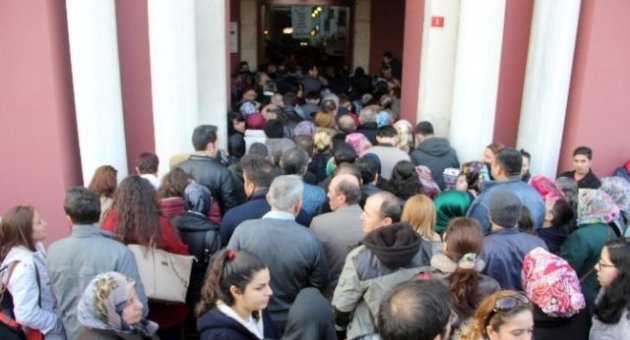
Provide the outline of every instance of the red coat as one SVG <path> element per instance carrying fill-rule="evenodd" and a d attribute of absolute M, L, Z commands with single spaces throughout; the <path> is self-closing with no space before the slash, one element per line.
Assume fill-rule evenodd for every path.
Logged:
<path fill-rule="evenodd" d="M 161 329 L 179 325 L 185 320 L 188 314 L 188 306 L 185 304 L 169 304 L 149 302 L 149 312 L 148 319 L 158 323 Z M 171 224 L 168 218 L 160 215 L 159 222 L 162 235 L 162 239 L 157 248 L 176 254 L 189 255 L 188 247 L 182 241 L 179 235 Z M 117 212 L 113 210 L 107 215 L 105 220 L 102 224 L 102 229 L 115 233 Z"/>

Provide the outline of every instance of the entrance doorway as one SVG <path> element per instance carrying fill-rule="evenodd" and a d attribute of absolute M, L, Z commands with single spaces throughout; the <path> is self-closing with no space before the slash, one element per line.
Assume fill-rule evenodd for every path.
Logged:
<path fill-rule="evenodd" d="M 305 3 L 293 4 L 289 1 L 279 0 L 269 0 L 264 3 L 261 10 L 261 38 L 262 44 L 259 45 L 259 60 L 271 62 L 276 62 L 295 59 L 301 62 L 326 62 L 327 64 L 346 65 L 350 64 L 351 58 L 352 35 L 351 24 L 351 6 L 345 1 L 314 1 Z"/>

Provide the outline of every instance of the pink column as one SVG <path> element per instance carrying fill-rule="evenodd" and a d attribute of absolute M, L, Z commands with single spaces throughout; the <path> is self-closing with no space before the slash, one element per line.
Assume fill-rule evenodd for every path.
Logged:
<path fill-rule="evenodd" d="M 390 51 L 396 59 L 400 60 L 404 63 L 402 59 L 405 22 L 405 0 L 393 0 L 383 1 L 371 0 L 370 21 L 370 49 L 369 70 L 365 70 L 371 74 L 378 74 L 380 70 L 382 62 L 382 56 L 385 52 Z"/>
<path fill-rule="evenodd" d="M 69 224 L 63 211 L 63 200 L 66 189 L 82 182 L 74 108 L 65 4 L 64 0 L 35 1 L 5 0 L 0 3 L 0 71 L 4 80 L 0 85 L 0 121 L 0 152 L 3 156 L 0 184 L 0 214 L 16 204 L 33 205 L 48 223 L 48 243 L 69 234 Z"/>
<path fill-rule="evenodd" d="M 512 147 L 516 144 L 519 122 L 528 52 L 530 29 L 532 21 L 533 1 L 507 1 L 505 16 L 498 91 L 493 140 Z"/>
<path fill-rule="evenodd" d="M 614 169 L 630 158 L 630 144 L 628 140 L 628 130 L 630 126 L 630 96 L 628 92 L 630 87 L 630 46 L 626 43 L 627 37 L 630 33 L 630 23 L 627 19 L 627 15 L 630 11 L 630 2 L 625 0 L 611 0 L 607 1 L 583 1 L 577 39 L 574 65 L 561 153 L 559 171 L 570 169 L 573 149 L 580 145 L 589 145 L 594 151 L 594 172 L 601 177 L 610 175 Z"/>
<path fill-rule="evenodd" d="M 402 91 L 401 98 L 402 102 L 401 107 L 401 118 L 408 120 L 415 125 L 416 121 L 416 114 L 419 100 L 418 95 L 421 53 L 423 24 L 424 18 L 424 0 L 407 0 L 405 6 L 405 24 L 404 28 L 403 67 Z"/>
<path fill-rule="evenodd" d="M 128 166 L 130 175 L 135 173 L 135 159 L 141 152 L 155 152 L 151 82 L 148 25 L 148 12 L 146 0 L 129 1 L 123 0 L 116 0 L 116 14 L 121 80 L 121 86 Z M 169 162 L 165 158 L 160 162 Z"/>

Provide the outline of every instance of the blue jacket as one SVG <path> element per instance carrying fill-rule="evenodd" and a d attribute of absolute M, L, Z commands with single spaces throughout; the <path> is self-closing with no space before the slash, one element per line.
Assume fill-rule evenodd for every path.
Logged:
<path fill-rule="evenodd" d="M 302 198 L 302 208 L 299 214 L 296 219 L 298 223 L 304 226 L 309 226 L 313 218 L 319 214 L 320 214 L 327 200 L 326 192 L 321 187 L 314 185 L 304 183 Z"/>
<path fill-rule="evenodd" d="M 528 184 L 521 181 L 520 176 L 506 181 L 492 181 L 484 182 L 484 187 L 483 191 L 472 203 L 467 213 L 467 216 L 477 219 L 481 224 L 485 234 L 489 234 L 491 229 L 491 225 L 488 217 L 490 200 L 494 193 L 498 191 L 505 190 L 509 191 L 517 195 L 520 199 L 523 205 L 529 209 L 534 223 L 534 229 L 538 229 L 542 227 L 544 221 L 545 207 L 543 200 L 539 193 Z"/>
<path fill-rule="evenodd" d="M 547 248 L 543 240 L 534 235 L 523 233 L 514 228 L 509 228 L 496 231 L 485 237 L 483 244 L 482 257 L 486 265 L 482 273 L 492 277 L 497 280 L 503 289 L 522 290 L 521 273 L 524 258 L 527 253 L 537 247 Z"/>
<path fill-rule="evenodd" d="M 243 221 L 251 219 L 258 219 L 271 210 L 271 209 L 266 199 L 266 195 L 269 189 L 261 189 L 253 194 L 248 201 L 231 209 L 223 216 L 219 230 L 221 237 L 223 248 L 227 245 L 236 227 Z"/>

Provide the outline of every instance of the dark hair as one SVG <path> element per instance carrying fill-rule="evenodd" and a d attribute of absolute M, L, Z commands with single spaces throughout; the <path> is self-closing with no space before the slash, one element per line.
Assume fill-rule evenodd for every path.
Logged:
<path fill-rule="evenodd" d="M 522 205 L 521 210 L 521 214 L 517 224 L 520 231 L 525 233 L 532 234 L 534 233 L 534 223 L 530 210 L 524 205 Z"/>
<path fill-rule="evenodd" d="M 400 222 L 402 211 L 400 203 L 397 197 L 387 191 L 376 193 L 376 195 L 383 195 L 383 200 L 379 209 L 379 216 L 382 220 L 389 217 L 392 221 L 392 223 Z"/>
<path fill-rule="evenodd" d="M 344 162 L 344 163 L 339 164 L 335 169 L 333 173 L 333 177 L 342 174 L 348 174 L 353 176 L 357 178 L 357 179 L 361 184 L 362 180 L 361 175 L 359 168 L 356 165 L 352 163 L 348 163 Z"/>
<path fill-rule="evenodd" d="M 520 149 L 519 151 L 523 157 L 525 157 L 530 160 L 531 160 L 531 154 L 525 150 L 524 149 Z"/>
<path fill-rule="evenodd" d="M 552 226 L 564 226 L 570 228 L 571 222 L 574 219 L 575 215 L 574 211 L 570 204 L 566 200 L 562 199 L 557 199 L 554 203 L 551 209 L 552 218 L 551 223 Z M 567 233 L 570 231 L 566 229 Z"/>
<path fill-rule="evenodd" d="M 377 330 L 382 339 L 387 340 L 432 339 L 447 332 L 447 328 L 451 313 L 451 305 L 447 289 L 443 283 L 437 280 L 419 281 L 414 280 L 404 282 L 396 286 L 381 302 L 378 313 Z"/>
<path fill-rule="evenodd" d="M 268 149 L 266 145 L 262 143 L 258 142 L 254 142 L 250 147 L 248 151 L 248 155 L 258 155 L 264 158 L 268 156 Z"/>
<path fill-rule="evenodd" d="M 283 124 L 279 120 L 273 119 L 266 121 L 263 128 L 265 134 L 267 138 L 283 138 L 284 136 L 284 128 Z"/>
<path fill-rule="evenodd" d="M 138 157 L 136 161 L 136 166 L 140 174 L 154 174 L 158 172 L 159 160 L 157 155 L 153 153 L 147 152 L 142 152 Z"/>
<path fill-rule="evenodd" d="M 314 146 L 313 137 L 309 135 L 300 135 L 294 137 L 293 140 L 296 145 L 305 151 L 306 151 L 309 158 L 312 157 L 314 150 Z"/>
<path fill-rule="evenodd" d="M 356 164 L 361 172 L 362 182 L 365 184 L 373 182 L 376 176 L 376 175 L 380 173 L 380 164 L 377 156 L 372 157 L 368 155 L 372 155 L 374 154 L 366 154 L 357 160 Z"/>
<path fill-rule="evenodd" d="M 499 165 L 505 172 L 508 177 L 519 176 L 521 171 L 522 165 L 522 157 L 521 153 L 517 150 L 513 148 L 507 148 L 507 147 L 500 150 L 496 156 L 495 160 Z"/>
<path fill-rule="evenodd" d="M 607 248 L 611 262 L 617 270 L 617 277 L 611 282 L 610 286 L 604 289 L 604 293 L 599 301 L 596 305 L 594 314 L 597 319 L 606 324 L 615 324 L 619 322 L 622 316 L 624 311 L 630 311 L 630 238 L 625 237 L 612 240 L 606 243 L 605 247 Z"/>
<path fill-rule="evenodd" d="M 231 135 L 238 132 L 234 129 L 234 128 L 233 124 L 235 120 L 239 122 L 245 122 L 244 118 L 240 112 L 228 112 L 227 119 L 228 117 L 228 125 L 227 123 L 228 130 L 228 134 Z"/>
<path fill-rule="evenodd" d="M 309 91 L 306 95 L 306 99 L 309 100 L 319 100 L 320 98 L 320 93 L 317 91 Z"/>
<path fill-rule="evenodd" d="M 242 250 L 238 251 L 225 249 L 214 254 L 201 290 L 201 299 L 196 307 L 196 314 L 198 317 L 216 306 L 217 301 L 220 300 L 229 306 L 234 305 L 235 301 L 230 291 L 231 286 L 235 286 L 240 290 L 244 292 L 247 286 L 253 279 L 257 273 L 267 268 L 261 259 L 252 253 Z"/>
<path fill-rule="evenodd" d="M 248 161 L 241 162 L 241 166 L 243 171 L 243 178 L 247 177 L 248 182 L 251 182 L 260 188 L 269 188 L 272 182 L 280 173 L 279 169 L 272 163 L 264 159 L 252 159 Z"/>
<path fill-rule="evenodd" d="M 207 215 L 211 205 L 212 201 L 212 195 L 210 189 L 203 185 L 192 182 L 186 187 L 184 191 L 184 206 L 187 211 L 191 211 L 202 214 L 203 216 Z"/>
<path fill-rule="evenodd" d="M 377 136 L 380 137 L 394 137 L 398 135 L 397 131 L 396 130 L 393 126 L 389 125 L 381 127 L 377 131 Z"/>
<path fill-rule="evenodd" d="M 283 152 L 280 158 L 280 165 L 285 175 L 296 175 L 303 176 L 308 164 L 309 159 L 307 153 L 302 149 L 297 147 L 293 147 L 288 149 Z"/>
<path fill-rule="evenodd" d="M 183 197 L 184 191 L 186 187 L 191 181 L 192 177 L 188 174 L 181 168 L 178 167 L 171 170 L 167 175 L 163 177 L 161 184 L 157 191 L 157 198 L 162 199 L 172 197 Z"/>
<path fill-rule="evenodd" d="M 481 191 L 480 184 L 480 170 L 485 167 L 485 163 L 478 161 L 468 161 L 470 162 L 463 163 L 461 167 L 463 173 L 467 182 L 469 190 L 473 190 L 479 193 Z"/>
<path fill-rule="evenodd" d="M 478 221 L 472 218 L 460 217 L 451 220 L 445 232 L 446 255 L 456 263 L 462 259 L 466 254 L 472 253 L 480 257 L 483 245 L 484 234 Z M 479 274 L 475 268 L 462 268 L 458 265 L 454 272 L 447 277 L 447 280 L 454 307 L 460 317 L 465 318 L 471 317 L 478 305 L 481 299 L 478 293 L 478 287 L 481 279 Z"/>
<path fill-rule="evenodd" d="M 410 197 L 422 193 L 423 187 L 418 176 L 414 165 L 409 161 L 404 160 L 397 162 L 393 169 L 391 177 L 384 185 L 384 189 L 392 193 L 405 201 Z"/>
<path fill-rule="evenodd" d="M 392 55 L 393 54 L 389 51 L 386 51 L 383 55 L 383 57 L 392 58 L 393 58 Z"/>
<path fill-rule="evenodd" d="M 341 180 L 338 184 L 336 190 L 338 192 L 345 197 L 346 204 L 351 205 L 356 204 L 360 201 L 361 197 L 361 187 L 352 182 L 348 180 Z"/>
<path fill-rule="evenodd" d="M 297 105 L 297 101 L 298 99 L 296 94 L 292 92 L 288 92 L 283 95 L 283 103 L 285 108 L 293 108 Z"/>
<path fill-rule="evenodd" d="M 206 149 L 208 143 L 212 143 L 216 142 L 217 138 L 217 127 L 212 125 L 200 125 L 194 129 L 192 137 L 192 143 L 195 151 L 202 151 Z"/>
<path fill-rule="evenodd" d="M 160 214 L 156 197 L 156 193 L 152 185 L 145 179 L 138 176 L 132 175 L 123 180 L 115 192 L 113 205 L 112 209 L 116 212 L 116 224 L 115 233 L 123 243 L 127 244 L 132 243 L 136 243 L 146 246 L 154 246 L 162 244 L 162 234 L 159 222 L 159 218 Z"/>
<path fill-rule="evenodd" d="M 99 167 L 95 170 L 94 174 L 87 188 L 101 196 L 111 197 L 116 189 L 117 183 L 117 170 L 110 165 L 104 165 Z"/>
<path fill-rule="evenodd" d="M 577 155 L 582 155 L 586 156 L 589 160 L 592 160 L 592 150 L 590 147 L 586 146 L 578 146 L 573 152 L 573 157 L 575 157 Z"/>
<path fill-rule="evenodd" d="M 434 130 L 433 126 L 430 122 L 426 121 L 421 121 L 423 122 L 418 123 L 415 129 L 415 133 L 418 134 L 426 135 L 430 135 L 434 134 Z"/>
<path fill-rule="evenodd" d="M 33 237 L 33 220 L 35 211 L 32 206 L 26 206 L 18 205 L 5 212 L 0 223 L 0 260 L 4 260 L 6 256 L 13 247 L 18 246 L 23 246 L 32 251 L 36 251 L 35 244 Z"/>
<path fill-rule="evenodd" d="M 354 163 L 357 157 L 356 152 L 352 146 L 345 142 L 339 142 L 335 144 L 333 150 L 333 155 L 335 163 L 338 165 L 342 163 Z"/>
<path fill-rule="evenodd" d="M 64 211 L 70 218 L 73 224 L 92 224 L 99 221 L 101 209 L 99 196 L 94 192 L 82 187 L 76 187 L 67 191 L 64 201 Z"/>

